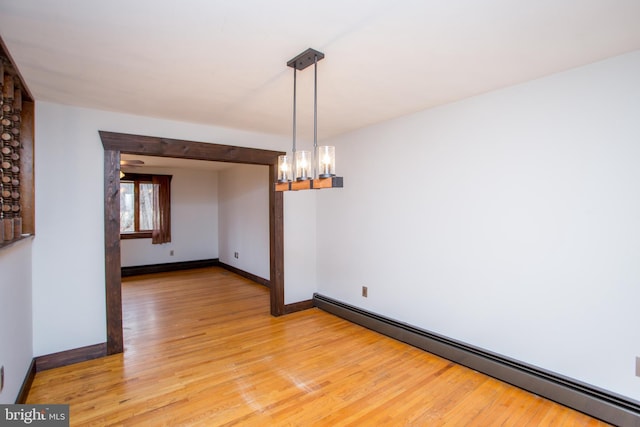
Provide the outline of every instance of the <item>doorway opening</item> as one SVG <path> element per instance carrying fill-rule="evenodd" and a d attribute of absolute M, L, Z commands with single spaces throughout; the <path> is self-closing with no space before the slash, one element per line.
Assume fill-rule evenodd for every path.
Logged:
<path fill-rule="evenodd" d="M 283 152 L 234 146 L 119 133 L 99 131 L 104 150 L 104 192 L 106 311 L 107 335 L 107 354 L 121 353 L 124 349 L 122 323 L 121 269 L 120 238 L 120 207 L 119 190 L 120 154 L 142 155 L 249 164 L 269 166 L 269 229 L 270 251 L 270 311 L 273 316 L 285 315 L 284 292 L 283 196 L 281 192 L 275 192 L 273 186 L 277 176 L 277 159 Z"/>

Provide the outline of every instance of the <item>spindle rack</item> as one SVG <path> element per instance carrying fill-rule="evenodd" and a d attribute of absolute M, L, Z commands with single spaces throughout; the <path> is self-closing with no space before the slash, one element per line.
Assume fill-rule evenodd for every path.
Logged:
<path fill-rule="evenodd" d="M 27 87 L 2 38 L 0 38 L 0 106 L 0 249 L 7 247 L 18 241 L 35 234 L 34 175 L 34 99 Z"/>

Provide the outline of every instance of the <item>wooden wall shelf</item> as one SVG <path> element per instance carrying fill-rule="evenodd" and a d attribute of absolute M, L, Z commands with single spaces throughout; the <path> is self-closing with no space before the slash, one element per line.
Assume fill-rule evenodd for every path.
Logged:
<path fill-rule="evenodd" d="M 8 141 L 20 143 L 17 146 L 5 145 L 3 149 L 7 149 L 7 153 L 3 152 L 4 160 L 19 168 L 19 172 L 3 167 L 3 176 L 19 180 L 19 184 L 11 184 L 5 183 L 9 188 L 3 186 L 3 190 L 11 191 L 13 200 L 19 197 L 19 215 L 9 208 L 9 222 L 15 214 L 21 222 L 17 222 L 9 237 L 4 233 L 6 220 L 3 224 L 3 232 L 0 241 L 0 249 L 10 246 L 14 241 L 18 241 L 35 234 L 35 200 L 34 177 L 34 112 L 35 108 L 34 99 L 1 37 L 0 38 L 0 55 L 3 71 L 2 75 L 3 83 L 7 83 L 5 76 L 8 80 L 8 84 L 3 84 L 3 92 L 15 93 L 15 96 L 9 95 L 11 104 L 4 104 L 2 113 L 7 122 L 2 124 L 3 140 L 7 145 Z M 18 205 L 14 201 L 9 206 L 3 198 L 3 207 Z M 14 136 L 8 136 L 6 142 L 3 133 L 13 133 Z M 19 120 L 19 127 L 14 124 Z M 5 112 L 4 107 L 10 108 Z M 16 155 L 20 158 L 9 157 Z M 13 196 L 14 191 L 18 196 Z"/>

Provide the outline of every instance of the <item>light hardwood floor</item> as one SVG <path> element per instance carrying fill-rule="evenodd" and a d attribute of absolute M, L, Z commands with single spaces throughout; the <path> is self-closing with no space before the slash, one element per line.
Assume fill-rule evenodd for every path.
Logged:
<path fill-rule="evenodd" d="M 125 353 L 37 373 L 27 403 L 69 403 L 72 425 L 215 426 L 237 425 L 252 426 L 292 425 L 297 426 L 498 426 L 542 426 L 547 425 L 592 426 L 607 425 L 587 416 L 318 310 L 313 309 L 278 318 L 269 316 L 268 289 L 219 268 L 210 268 L 182 272 L 142 276 L 124 279 L 123 286 Z"/>

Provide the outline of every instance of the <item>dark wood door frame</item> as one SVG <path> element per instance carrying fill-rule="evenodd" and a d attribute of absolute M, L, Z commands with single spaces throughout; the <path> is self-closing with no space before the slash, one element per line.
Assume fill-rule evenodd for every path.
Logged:
<path fill-rule="evenodd" d="M 104 149 L 105 274 L 106 282 L 107 354 L 121 353 L 124 349 L 122 323 L 120 232 L 120 211 L 119 188 L 120 158 L 121 153 L 201 160 L 263 165 L 269 166 L 269 200 L 270 256 L 270 309 L 273 316 L 285 315 L 284 294 L 283 206 L 283 194 L 275 191 L 273 184 L 277 176 L 277 158 L 282 152 L 217 144 L 99 131 Z"/>

